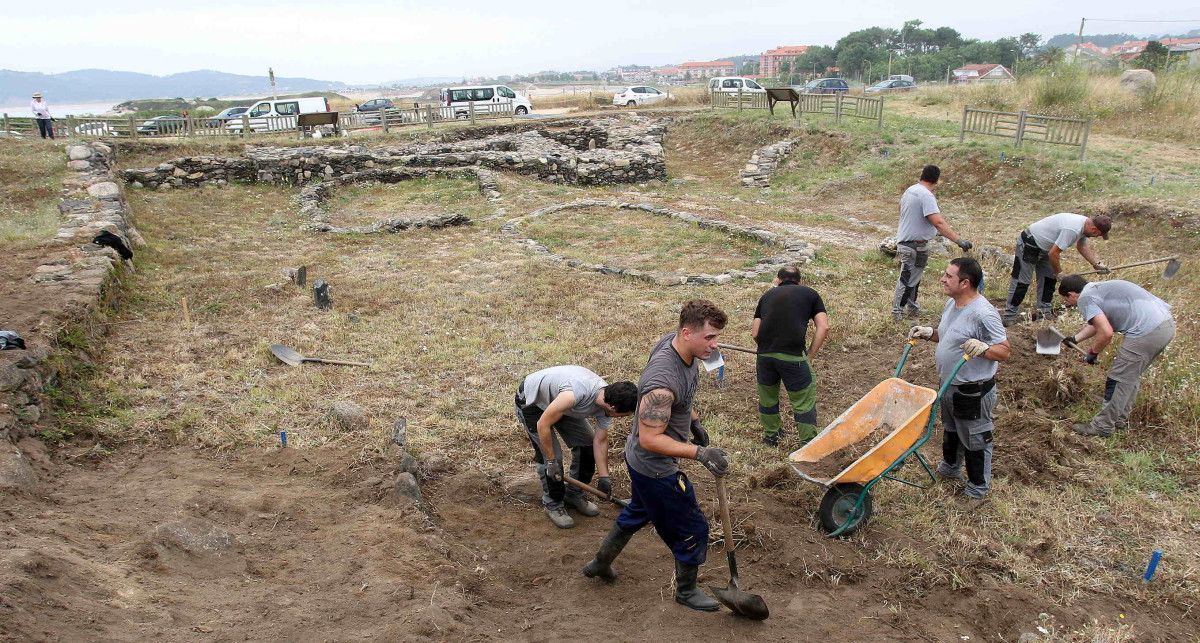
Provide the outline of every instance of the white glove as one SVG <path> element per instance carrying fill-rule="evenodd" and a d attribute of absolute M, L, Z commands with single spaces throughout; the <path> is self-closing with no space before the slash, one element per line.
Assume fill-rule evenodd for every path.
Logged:
<path fill-rule="evenodd" d="M 925 326 L 912 326 L 907 337 L 910 339 L 931 339 L 934 331 L 933 327 Z"/>
<path fill-rule="evenodd" d="M 989 344 L 977 339 L 967 339 L 961 346 L 965 356 L 969 358 L 975 358 L 985 353 L 989 348 Z"/>

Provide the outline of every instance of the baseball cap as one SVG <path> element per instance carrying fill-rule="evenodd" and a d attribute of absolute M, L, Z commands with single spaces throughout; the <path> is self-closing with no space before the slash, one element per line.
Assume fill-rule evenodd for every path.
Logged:
<path fill-rule="evenodd" d="M 1112 218 L 1106 215 L 1099 215 L 1092 218 L 1093 223 L 1101 232 L 1104 239 L 1108 241 L 1109 234 L 1112 224 Z"/>

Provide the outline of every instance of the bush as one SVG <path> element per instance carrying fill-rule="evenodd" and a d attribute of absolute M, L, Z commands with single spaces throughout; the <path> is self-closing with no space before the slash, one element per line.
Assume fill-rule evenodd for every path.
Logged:
<path fill-rule="evenodd" d="M 1084 110 L 1089 96 L 1089 75 L 1081 66 L 1064 64 L 1047 68 L 1037 75 L 1033 104 L 1035 108 L 1078 114 Z"/>

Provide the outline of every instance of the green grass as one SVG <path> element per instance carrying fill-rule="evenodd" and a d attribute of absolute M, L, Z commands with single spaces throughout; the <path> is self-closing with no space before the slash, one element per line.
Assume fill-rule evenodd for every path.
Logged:
<path fill-rule="evenodd" d="M 66 172 L 66 159 L 61 147 L 38 140 L 20 141 L 6 139 L 0 142 L 0 241 L 9 250 L 31 248 L 51 238 L 57 230 L 60 218 L 57 205 L 62 179 Z"/>

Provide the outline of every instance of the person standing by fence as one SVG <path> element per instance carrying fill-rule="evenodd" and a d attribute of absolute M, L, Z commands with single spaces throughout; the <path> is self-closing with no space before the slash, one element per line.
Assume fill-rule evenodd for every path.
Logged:
<path fill-rule="evenodd" d="M 42 139 L 50 138 L 54 140 L 53 121 L 48 106 L 40 92 L 36 92 L 32 94 L 31 110 L 37 123 L 39 133 Z"/>

